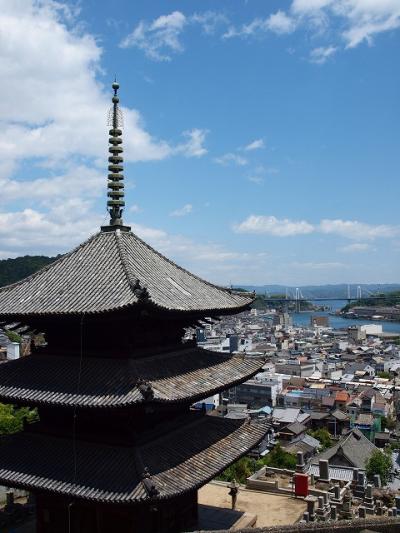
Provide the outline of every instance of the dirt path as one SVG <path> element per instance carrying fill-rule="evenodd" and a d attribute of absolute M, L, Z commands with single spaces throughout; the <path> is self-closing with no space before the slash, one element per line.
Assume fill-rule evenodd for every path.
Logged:
<path fill-rule="evenodd" d="M 303 500 L 281 495 L 241 489 L 238 494 L 237 505 L 238 510 L 243 511 L 257 515 L 257 527 L 292 524 L 299 520 L 306 509 L 306 504 Z M 231 508 L 231 499 L 228 493 L 230 489 L 226 486 L 210 483 L 199 490 L 199 503 L 214 506 Z"/>

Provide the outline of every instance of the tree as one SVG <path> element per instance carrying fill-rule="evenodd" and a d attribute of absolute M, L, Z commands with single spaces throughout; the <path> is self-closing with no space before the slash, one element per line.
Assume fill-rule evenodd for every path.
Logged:
<path fill-rule="evenodd" d="M 254 471 L 262 466 L 258 461 L 253 460 L 248 457 L 242 457 L 222 472 L 217 478 L 218 480 L 232 482 L 234 479 L 240 483 L 245 483 L 246 479 L 254 473 Z"/>
<path fill-rule="evenodd" d="M 387 483 L 392 467 L 392 461 L 390 453 L 379 450 L 375 450 L 372 454 L 366 465 L 366 469 L 367 477 L 372 481 L 374 474 L 379 474 L 383 485 Z"/>
<path fill-rule="evenodd" d="M 395 429 L 396 425 L 396 421 L 394 417 L 388 416 L 389 417 L 382 416 L 381 419 L 381 429 L 383 432 L 386 428 L 390 430 L 393 429 Z"/>
<path fill-rule="evenodd" d="M 0 434 L 8 434 L 15 433 L 23 429 L 24 420 L 29 423 L 37 420 L 38 416 L 36 410 L 32 410 L 26 407 L 20 408 L 16 408 L 15 406 L 7 404 L 0 404 Z"/>
<path fill-rule="evenodd" d="M 380 371 L 382 372 L 378 372 L 377 375 L 380 378 L 387 379 L 391 379 L 392 375 L 388 372 Z"/>
<path fill-rule="evenodd" d="M 291 470 L 295 469 L 297 462 L 296 456 L 284 450 L 278 442 L 273 449 L 266 457 L 262 459 L 262 463 L 267 466 L 286 469 Z"/>
<path fill-rule="evenodd" d="M 20 343 L 22 342 L 22 340 L 21 336 L 17 333 L 11 330 L 4 330 L 4 332 L 8 338 L 11 342 Z"/>
<path fill-rule="evenodd" d="M 55 257 L 39 256 L 26 256 L 10 259 L 6 259 L 0 260 L 0 287 L 20 280 L 30 275 L 40 269 L 56 260 L 59 256 Z"/>
<path fill-rule="evenodd" d="M 321 428 L 314 431 L 308 431 L 307 433 L 311 436 L 319 441 L 321 445 L 321 451 L 322 451 L 331 447 L 332 445 L 332 440 L 331 435 L 328 430 L 324 428 Z"/>

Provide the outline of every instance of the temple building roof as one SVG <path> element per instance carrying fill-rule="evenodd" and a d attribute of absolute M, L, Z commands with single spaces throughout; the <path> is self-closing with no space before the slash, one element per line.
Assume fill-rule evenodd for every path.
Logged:
<path fill-rule="evenodd" d="M 0 401 L 26 403 L 32 405 L 98 408 L 105 407 L 124 407 L 145 402 L 194 402 L 223 390 L 247 379 L 259 372 L 263 364 L 263 360 L 224 355 L 194 347 L 190 347 L 172 352 L 135 359 L 103 358 L 85 357 L 81 360 L 77 357 L 71 356 L 33 355 L 0 365 Z M 79 393 L 77 389 L 77 377 L 80 370 L 80 378 Z"/>
<path fill-rule="evenodd" d="M 40 490 L 99 502 L 122 503 L 135 503 L 167 499 L 198 488 L 206 483 L 260 442 L 269 428 L 266 421 L 232 420 L 209 416 L 191 415 L 186 422 L 166 434 L 154 435 L 152 439 L 134 447 L 120 447 L 50 436 L 25 432 L 0 437 L 1 464 L 0 469 L 0 483 L 30 490 Z"/>
<path fill-rule="evenodd" d="M 109 153 L 107 207 L 110 217 L 109 225 L 69 253 L 32 275 L 16 283 L 0 289 L 0 318 L 33 316 L 94 314 L 120 310 L 141 304 L 158 309 L 177 312 L 212 314 L 235 313 L 247 308 L 254 299 L 254 294 L 239 292 L 217 286 L 203 280 L 177 265 L 159 253 L 130 231 L 130 227 L 124 225 L 122 216 L 125 205 L 124 190 L 122 131 L 123 122 L 118 93 L 119 85 L 115 79 L 112 86 L 114 93 L 109 114 Z"/>
<path fill-rule="evenodd" d="M 127 308 L 144 303 L 163 310 L 173 311 L 214 313 L 237 312 L 247 307 L 254 300 L 254 295 L 235 291 L 219 287 L 203 280 L 177 265 L 159 253 L 130 231 L 125 231 L 117 228 L 112 231 L 101 231 L 61 258 L 25 279 L 0 289 L 0 316 L 17 316 L 103 313 Z"/>

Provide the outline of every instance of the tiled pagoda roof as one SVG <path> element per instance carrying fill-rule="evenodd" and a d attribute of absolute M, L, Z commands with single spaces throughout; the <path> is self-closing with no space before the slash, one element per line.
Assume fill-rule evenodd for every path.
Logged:
<path fill-rule="evenodd" d="M 19 402 L 34 405 L 75 406 L 91 408 L 108 407 L 124 407 L 149 401 L 154 402 L 171 402 L 196 401 L 230 387 L 251 377 L 260 370 L 263 364 L 263 360 L 224 355 L 194 347 L 137 359 L 127 359 L 84 357 L 81 362 L 79 357 L 69 356 L 33 355 L 0 365 L 0 400 L 7 402 Z M 81 364 L 81 373 L 79 393 L 77 391 L 77 377 Z"/>
<path fill-rule="evenodd" d="M 234 313 L 246 308 L 253 300 L 253 295 L 219 287 L 203 280 L 185 270 L 163 256 L 131 232 L 115 229 L 111 231 L 101 231 L 70 252 L 26 279 L 0 289 L 0 317 L 33 315 L 88 314 L 119 310 L 144 302 L 163 310 L 187 312 L 200 312 L 213 314 Z"/>
<path fill-rule="evenodd" d="M 134 503 L 166 499 L 200 487 L 216 476 L 229 465 L 259 443 L 264 436 L 269 426 L 265 421 L 254 422 L 196 415 L 195 421 L 190 419 L 167 434 L 157 435 L 144 444 L 128 447 L 107 445 L 63 438 L 25 432 L 1 437 L 0 442 L 1 463 L 0 468 L 0 484 L 31 490 L 41 490 L 68 496 L 81 498 L 97 502 L 124 503 Z M 148 471 L 150 477 L 144 478 L 143 473 Z"/>

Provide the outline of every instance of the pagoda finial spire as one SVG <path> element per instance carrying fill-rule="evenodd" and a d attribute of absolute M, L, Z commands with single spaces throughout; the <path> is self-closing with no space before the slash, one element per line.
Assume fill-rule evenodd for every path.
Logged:
<path fill-rule="evenodd" d="M 118 227 L 123 227 L 122 213 L 125 205 L 124 198 L 124 193 L 123 159 L 122 154 L 123 150 L 122 145 L 122 134 L 123 120 L 122 113 L 119 107 L 119 100 L 118 93 L 119 85 L 115 78 L 112 86 L 114 93 L 112 100 L 113 105 L 109 112 L 108 124 L 111 128 L 109 131 L 109 149 L 110 155 L 108 159 L 109 163 L 108 170 L 108 197 L 107 206 L 110 217 L 110 226 L 107 228 Z"/>

